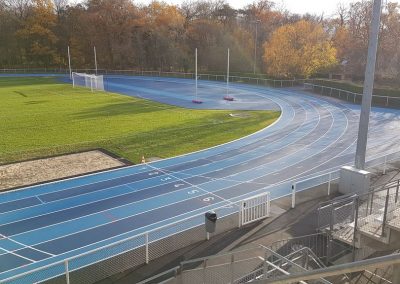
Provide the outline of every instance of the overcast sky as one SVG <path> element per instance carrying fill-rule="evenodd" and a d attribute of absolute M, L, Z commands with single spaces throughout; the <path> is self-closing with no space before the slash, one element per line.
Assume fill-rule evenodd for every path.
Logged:
<path fill-rule="evenodd" d="M 314 14 L 320 14 L 324 13 L 324 15 L 329 17 L 335 13 L 337 5 L 341 3 L 345 4 L 346 6 L 350 3 L 355 2 L 355 0 L 276 0 L 274 1 L 279 7 L 283 7 L 294 13 L 303 14 L 307 13 Z M 254 2 L 254 0 L 227 0 L 228 3 L 235 8 L 241 8 L 248 4 Z M 180 4 L 183 0 L 164 0 L 164 2 L 176 4 Z M 142 3 L 147 4 L 151 2 L 151 0 L 136 0 Z M 399 2 L 400 0 L 390 0 L 393 2 Z"/>

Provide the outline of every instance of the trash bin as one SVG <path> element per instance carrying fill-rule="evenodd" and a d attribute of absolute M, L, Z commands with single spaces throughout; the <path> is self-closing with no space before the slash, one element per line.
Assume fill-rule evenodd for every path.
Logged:
<path fill-rule="evenodd" d="M 217 214 L 213 211 L 208 211 L 210 212 L 205 213 L 205 222 L 206 232 L 209 233 L 214 233 L 215 231 L 217 218 Z"/>

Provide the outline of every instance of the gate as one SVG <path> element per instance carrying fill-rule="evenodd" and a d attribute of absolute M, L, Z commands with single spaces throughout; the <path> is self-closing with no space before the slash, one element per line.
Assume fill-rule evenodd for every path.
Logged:
<path fill-rule="evenodd" d="M 240 202 L 239 225 L 241 226 L 269 217 L 270 213 L 270 193 L 268 192 L 266 193 L 260 194 L 244 200 Z"/>

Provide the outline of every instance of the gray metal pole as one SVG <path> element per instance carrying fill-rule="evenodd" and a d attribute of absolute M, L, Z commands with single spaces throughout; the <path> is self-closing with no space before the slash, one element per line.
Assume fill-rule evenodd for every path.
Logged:
<path fill-rule="evenodd" d="M 370 30 L 368 52 L 367 62 L 365 74 L 363 93 L 359 126 L 358 136 L 355 160 L 355 167 L 362 170 L 365 168 L 366 150 L 368 134 L 369 120 L 371 105 L 374 80 L 376 58 L 378 43 L 378 39 L 380 23 L 381 9 L 381 0 L 374 0 L 373 9 L 372 22 L 371 20 Z"/>
<path fill-rule="evenodd" d="M 70 49 L 68 45 L 68 55 L 69 69 L 70 79 L 72 79 L 71 63 L 70 53 Z"/>
<path fill-rule="evenodd" d="M 94 53 L 95 67 L 95 72 L 96 76 L 98 72 L 97 69 L 98 71 L 97 64 L 97 59 L 96 48 L 94 45 Z"/>
<path fill-rule="evenodd" d="M 258 21 L 256 21 L 255 24 L 255 41 L 254 46 L 255 44 L 254 51 L 254 67 L 253 72 L 255 75 L 256 71 L 256 64 L 257 48 L 257 27 Z"/>
<path fill-rule="evenodd" d="M 228 47 L 227 54 L 227 82 L 226 91 L 226 95 L 228 95 L 229 91 L 229 77 L 230 61 L 230 51 Z"/>
<path fill-rule="evenodd" d="M 197 74 L 198 70 L 197 69 L 197 47 L 195 50 L 195 99 L 197 100 L 198 85 L 197 80 L 198 75 Z"/>

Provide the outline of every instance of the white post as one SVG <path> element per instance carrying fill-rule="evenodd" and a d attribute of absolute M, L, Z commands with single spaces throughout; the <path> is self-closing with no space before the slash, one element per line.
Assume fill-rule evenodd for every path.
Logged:
<path fill-rule="evenodd" d="M 209 240 L 210 238 L 210 233 L 208 231 L 206 234 L 206 240 Z"/>
<path fill-rule="evenodd" d="M 330 195 L 331 187 L 331 185 L 332 173 L 329 173 L 328 188 L 328 197 Z"/>
<path fill-rule="evenodd" d="M 90 77 L 91 93 L 92 91 L 93 93 L 93 79 L 95 78 Z"/>
<path fill-rule="evenodd" d="M 256 20 L 255 23 L 255 31 L 254 48 L 254 68 L 253 73 L 256 74 L 256 64 L 257 48 L 257 35 L 258 21 L 260 20 Z"/>
<path fill-rule="evenodd" d="M 355 167 L 362 170 L 365 168 L 365 164 L 367 140 L 368 135 L 369 121 L 374 81 L 375 67 L 378 43 L 381 11 L 381 0 L 374 0 L 371 24 L 370 27 L 370 32 L 368 49 L 367 62 L 365 73 L 360 119 L 359 126 L 355 162 Z"/>
<path fill-rule="evenodd" d="M 241 202 L 240 203 L 238 215 L 239 219 L 238 217 L 238 228 L 240 228 L 241 227 L 243 222 L 242 223 L 243 217 L 243 201 Z"/>
<path fill-rule="evenodd" d="M 75 87 L 74 76 L 72 76 L 73 89 Z"/>
<path fill-rule="evenodd" d="M 226 94 L 228 97 L 229 89 L 229 77 L 230 61 L 230 51 L 228 47 L 227 56 L 227 79 Z"/>
<path fill-rule="evenodd" d="M 68 45 L 68 55 L 69 69 L 70 79 L 72 79 L 71 63 L 70 53 L 70 49 Z"/>
<path fill-rule="evenodd" d="M 66 284 L 70 284 L 69 271 L 68 260 L 65 260 L 64 263 L 65 268 Z"/>
<path fill-rule="evenodd" d="M 145 235 L 145 263 L 148 264 L 149 262 L 149 241 L 148 232 L 146 232 Z"/>
<path fill-rule="evenodd" d="M 295 208 L 296 196 L 296 183 L 293 183 L 292 186 L 292 203 L 291 207 L 294 208 Z"/>
<path fill-rule="evenodd" d="M 94 45 L 94 53 L 95 67 L 95 74 L 97 75 L 98 72 L 96 71 L 98 70 L 97 65 L 97 57 L 96 48 Z"/>
<path fill-rule="evenodd" d="M 198 70 L 197 72 L 197 47 L 195 50 L 195 98 L 197 101 L 197 90 L 198 86 L 197 79 L 198 75 L 197 74 Z"/>
<path fill-rule="evenodd" d="M 386 174 L 387 162 L 387 154 L 384 159 L 383 174 L 385 175 Z"/>

